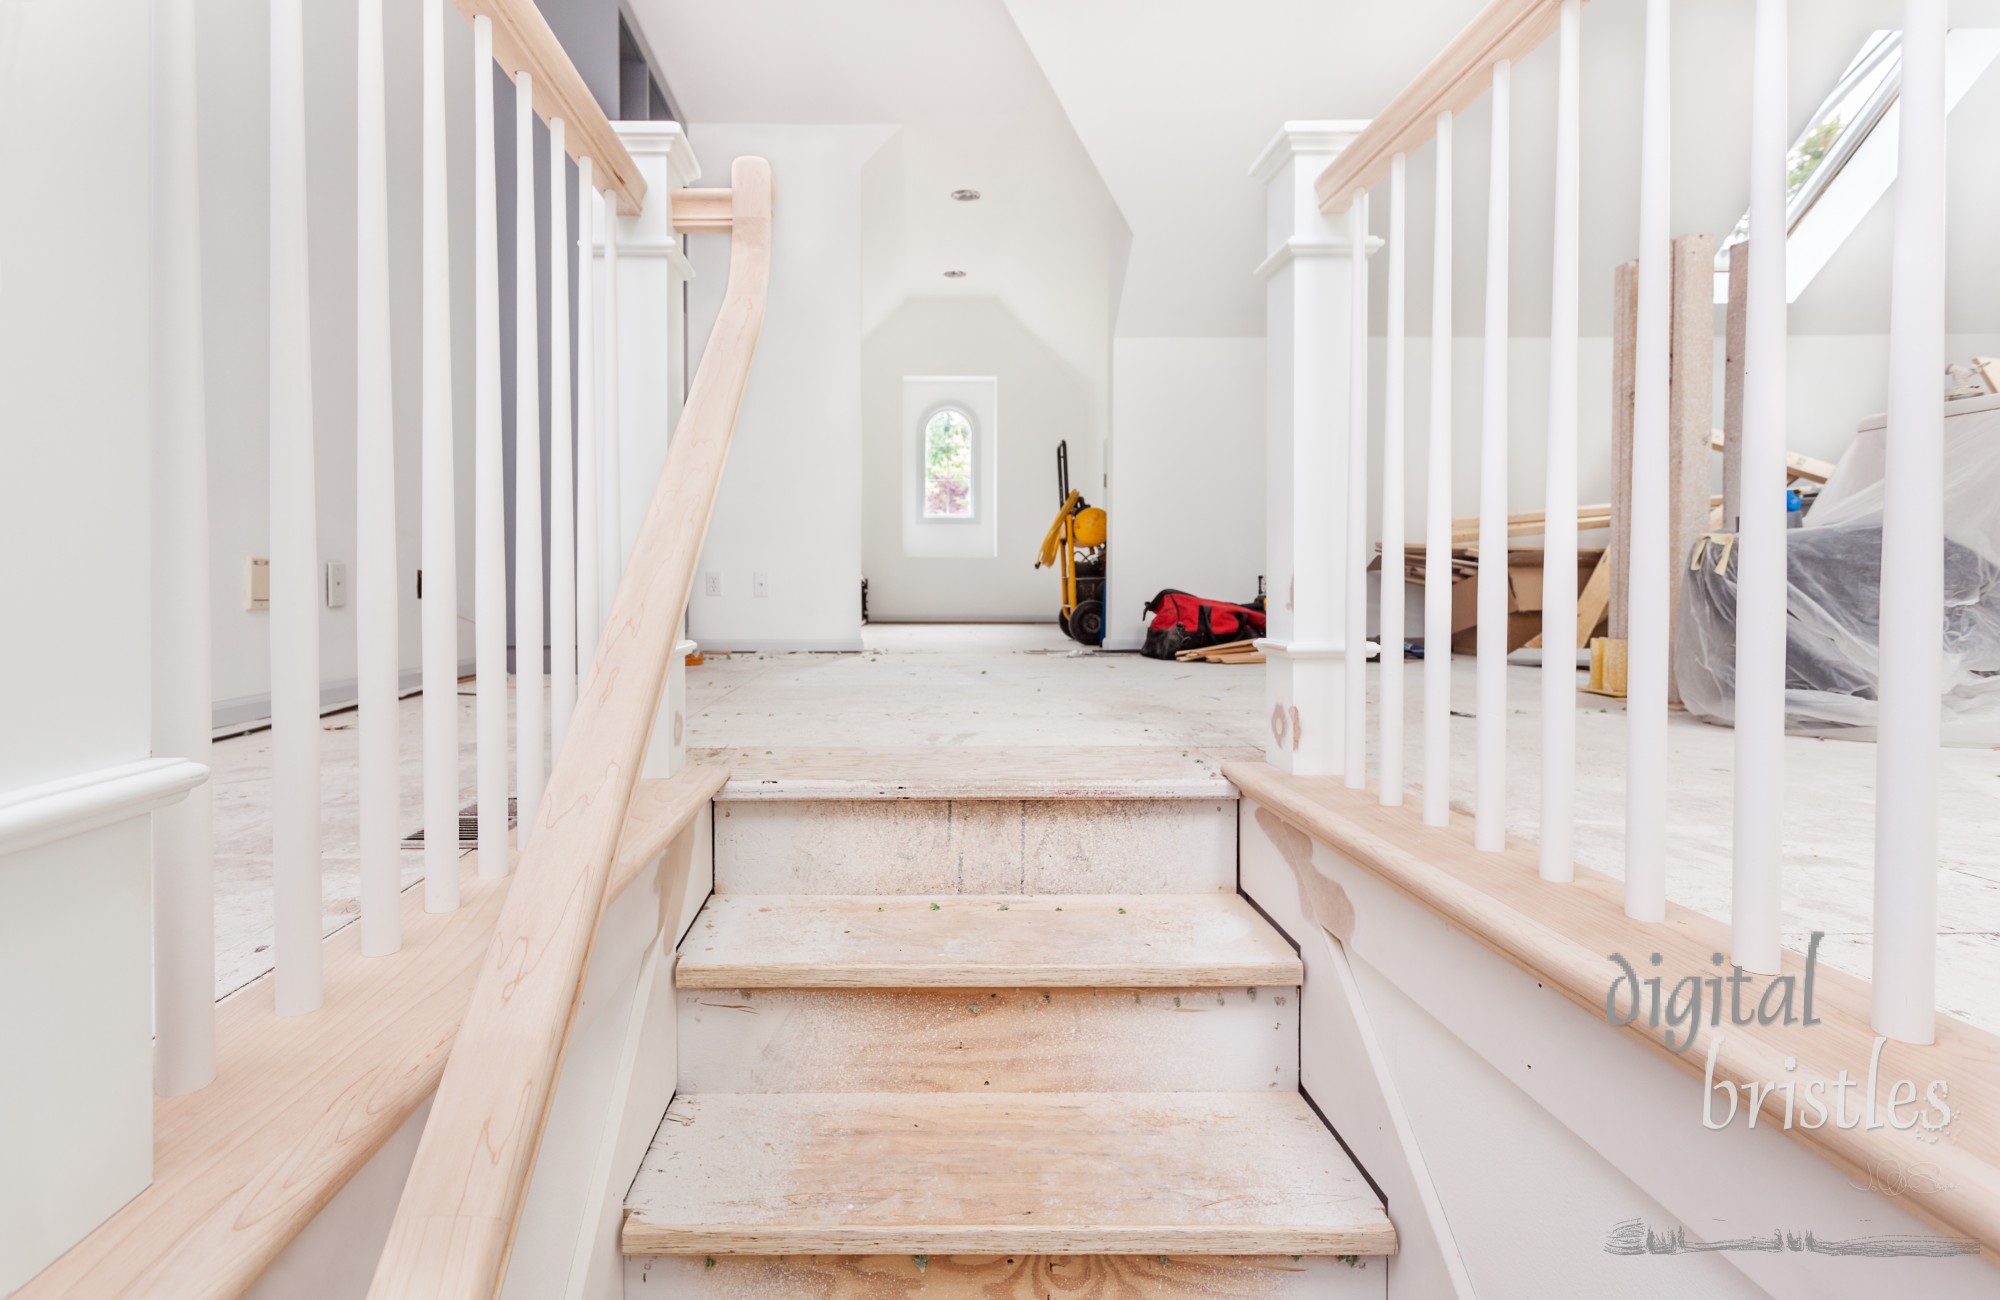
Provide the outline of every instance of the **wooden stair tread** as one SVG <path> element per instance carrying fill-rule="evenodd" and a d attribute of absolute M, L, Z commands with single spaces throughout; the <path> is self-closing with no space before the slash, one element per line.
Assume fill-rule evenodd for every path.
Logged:
<path fill-rule="evenodd" d="M 1223 761 L 1258 758 L 1257 752 L 1234 747 L 1138 746 L 1100 747 L 1056 746 L 923 747 L 702 749 L 690 751 L 694 762 L 726 766 L 731 778 L 717 796 L 718 802 L 822 800 L 1139 800 L 1236 799 L 1236 789 L 1219 774 Z"/>
<path fill-rule="evenodd" d="M 681 946 L 676 984 L 687 989 L 801 988 L 1230 987 L 1298 985 L 1304 977 L 1299 958 L 1268 922 L 1237 894 L 1184 895 L 900 896 L 719 894 L 710 898 Z"/>
<path fill-rule="evenodd" d="M 904 1094 L 889 1093 L 691 1094 L 675 1098 L 628 1194 L 622 1246 L 628 1255 L 751 1254 L 1388 1255 L 1396 1250 L 1395 1232 L 1374 1192 L 1300 1094 L 1224 1093 Z"/>

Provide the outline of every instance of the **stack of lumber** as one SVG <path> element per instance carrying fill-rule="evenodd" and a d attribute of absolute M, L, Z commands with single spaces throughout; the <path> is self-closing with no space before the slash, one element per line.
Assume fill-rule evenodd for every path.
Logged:
<path fill-rule="evenodd" d="M 1175 656 L 1178 661 L 1235 664 L 1260 664 L 1265 662 L 1265 655 L 1255 648 L 1255 642 L 1251 640 L 1240 640 L 1207 647 L 1180 651 Z"/>

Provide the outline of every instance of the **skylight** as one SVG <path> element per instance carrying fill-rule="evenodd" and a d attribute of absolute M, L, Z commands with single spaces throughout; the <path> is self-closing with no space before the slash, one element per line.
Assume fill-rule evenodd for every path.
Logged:
<path fill-rule="evenodd" d="M 1788 153 L 1787 226 L 1793 229 L 1895 102 L 1900 86 L 1900 31 L 1877 30 L 1868 38 Z M 1725 240 L 1717 259 L 1717 270 L 1726 271 L 1728 263 L 1727 247 L 1748 238 L 1750 215 L 1746 212 Z"/>
<path fill-rule="evenodd" d="M 1865 40 L 1788 154 L 1786 272 L 1787 302 L 1795 302 L 1888 191 L 1897 172 L 1901 32 L 1878 29 Z M 2000 56 L 2000 29 L 1964 28 L 1949 31 L 1946 49 L 1946 110 L 1951 112 Z M 1750 235 L 1747 212 L 1726 238 L 1716 260 L 1714 302 L 1727 302 L 1729 249 Z"/>

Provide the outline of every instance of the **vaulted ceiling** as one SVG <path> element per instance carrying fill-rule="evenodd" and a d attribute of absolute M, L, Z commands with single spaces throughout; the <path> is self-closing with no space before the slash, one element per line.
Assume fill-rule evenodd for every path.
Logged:
<path fill-rule="evenodd" d="M 1482 0 L 951 0 L 631 0 L 691 122 L 887 122 L 903 127 L 865 218 L 893 245 L 869 309 L 878 319 L 909 296 L 994 295 L 1045 336 L 1075 331 L 1078 282 L 1112 293 L 1115 333 L 1128 336 L 1253 335 L 1263 333 L 1262 289 L 1249 273 L 1263 255 L 1262 195 L 1247 168 L 1283 120 L 1371 116 L 1457 31 Z M 1745 0 L 1676 0 L 1674 7 L 1674 229 L 1725 233 L 1744 209 L 1751 8 Z M 1610 268 L 1635 254 L 1642 0 L 1593 0 L 1584 8 L 1584 331 L 1607 332 Z M 2000 246 L 1983 235 L 2000 209 L 2000 169 L 1986 163 L 2000 99 L 2000 73 L 1975 89 L 1953 117 L 1953 330 L 2000 329 Z M 1554 63 L 1552 44 L 1515 70 L 1511 247 L 1513 329 L 1524 336 L 1546 332 Z M 1885 327 L 1891 202 L 1883 202 L 1793 310 L 1794 332 L 1878 332 Z M 1899 0 L 1827 0 L 1792 7 L 1790 96 L 1794 126 L 1801 128 L 1870 30 L 1898 25 Z M 1459 333 L 1480 329 L 1490 117 L 1484 99 L 1464 114 L 1457 131 L 1454 313 Z M 1432 156 L 1428 145 L 1411 158 L 1410 329 L 1428 331 Z M 2000 27 L 2000 0 L 1954 0 L 1954 23 Z M 981 189 L 983 202 L 956 205 L 946 196 L 960 186 Z M 1386 230 L 1386 198 L 1375 203 L 1375 230 Z M 969 270 L 964 281 L 941 280 L 948 266 Z"/>

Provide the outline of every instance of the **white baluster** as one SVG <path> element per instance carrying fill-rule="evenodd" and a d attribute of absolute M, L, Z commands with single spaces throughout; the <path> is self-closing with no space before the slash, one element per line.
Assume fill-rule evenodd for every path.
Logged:
<path fill-rule="evenodd" d="M 1899 1041 L 1929 1043 L 1935 1040 L 1938 778 L 1942 680 L 1943 566 L 1941 376 L 1945 365 L 1945 91 L 1947 0 L 1905 0 L 1892 285 L 1888 429 L 1896 450 L 1886 466 L 1881 583 L 1880 666 L 1872 1025 L 1876 1032 Z M 1752 271 L 1769 256 L 1760 245 L 1753 256 Z"/>
<path fill-rule="evenodd" d="M 545 777 L 543 530 L 541 479 L 542 428 L 540 411 L 538 259 L 536 246 L 534 116 L 531 77 L 524 70 L 515 76 L 516 213 L 515 358 L 515 695 L 518 826 L 517 843 L 525 843 L 535 818 Z"/>
<path fill-rule="evenodd" d="M 625 550 L 622 517 L 622 490 L 620 412 L 621 407 L 617 236 L 618 232 L 617 195 L 607 192 L 603 197 L 604 249 L 603 393 L 598 415 L 601 488 L 598 501 L 602 539 L 599 563 L 600 618 L 607 618 L 623 572 Z"/>
<path fill-rule="evenodd" d="M 400 949 L 400 851 L 398 828 L 398 713 L 399 679 L 394 412 L 391 384 L 387 161 L 382 0 L 358 0 L 356 235 L 356 607 L 359 780 L 358 803 L 361 951 L 370 957 Z"/>
<path fill-rule="evenodd" d="M 1342 663 L 1342 687 L 1346 693 L 1342 777 L 1349 791 L 1368 789 L 1368 192 L 1361 190 L 1348 210 L 1348 435 L 1348 535 L 1346 539 L 1346 625 Z"/>
<path fill-rule="evenodd" d="M 195 23 L 195 0 L 164 0 L 155 7 L 156 68 L 160 72 L 153 119 L 155 154 L 152 322 L 154 435 L 152 547 L 152 738 L 154 755 L 209 764 L 212 702 L 207 463 L 203 361 Z M 206 781 L 182 801 L 151 814 L 154 863 L 155 1091 L 165 1097 L 201 1089 L 215 1077 L 212 798 Z"/>
<path fill-rule="evenodd" d="M 1369 302 L 1368 271 L 1369 195 L 1365 191 L 1355 196 L 1348 216 L 1351 265 L 1349 387 L 1350 404 L 1347 437 L 1347 503 L 1344 662 L 1345 719 L 1343 774 L 1345 787 L 1359 789 L 1366 787 L 1366 624 L 1369 557 L 1367 545 L 1368 499 L 1368 407 L 1367 386 Z"/>
<path fill-rule="evenodd" d="M 1395 807 L 1403 802 L 1404 772 L 1404 617 L 1405 579 L 1404 426 L 1407 167 L 1405 155 L 1397 153 L 1391 162 L 1386 329 L 1381 531 L 1383 540 L 1379 626 L 1381 652 L 1378 696 L 1380 727 L 1378 792 L 1381 803 Z"/>
<path fill-rule="evenodd" d="M 1430 419 L 1427 477 L 1426 546 L 1424 609 L 1425 765 L 1424 822 L 1439 827 L 1449 823 L 1450 774 L 1452 455 L 1452 114 L 1439 113 L 1436 128 L 1436 197 L 1430 383 Z"/>
<path fill-rule="evenodd" d="M 506 655 L 505 494 L 501 410 L 496 177 L 494 151 L 494 102 L 491 19 L 483 14 L 473 20 L 475 252 L 475 628 L 479 876 L 488 879 L 506 876 L 510 865 L 507 834 L 508 742 Z"/>
<path fill-rule="evenodd" d="M 1668 449 L 1671 176 L 1669 46 L 1671 32 L 1669 0 L 1647 0 L 1642 132 L 1635 396 L 1629 529 L 1626 844 L 1625 905 L 1628 916 L 1649 922 L 1665 919 L 1665 784 L 1667 777 L 1667 696 L 1669 664 Z"/>
<path fill-rule="evenodd" d="M 571 378 L 567 170 L 564 122 L 559 118 L 550 121 L 550 341 L 550 534 L 549 583 L 551 664 L 551 753 L 559 754 L 576 699 L 576 589 L 573 454 L 571 438 Z"/>
<path fill-rule="evenodd" d="M 579 690 L 594 664 L 605 604 L 600 595 L 600 511 L 599 428 L 596 414 L 598 381 L 595 341 L 597 328 L 594 289 L 596 277 L 595 234 L 596 197 L 591 158 L 578 158 L 576 329 L 576 577 Z"/>
<path fill-rule="evenodd" d="M 1476 743 L 1475 845 L 1482 850 L 1497 851 L 1505 847 L 1508 617 L 1508 469 L 1507 370 L 1509 350 L 1508 278 L 1511 100 L 1511 63 L 1503 60 L 1493 66 L 1492 113 L 1484 336 L 1479 515 L 1479 562 L 1477 574 Z"/>
<path fill-rule="evenodd" d="M 1735 609 L 1735 745 L 1732 912 L 1732 961 L 1749 971 L 1768 974 L 1779 972 L 1781 943 L 1787 580 L 1786 441 L 1787 425 L 1786 286 L 1788 110 L 1787 0 L 1757 0 L 1750 133 L 1750 261 L 1746 310 L 1743 412 L 1738 540 L 1733 559 L 1738 581 Z"/>
<path fill-rule="evenodd" d="M 1563 882 L 1574 879 L 1573 845 L 1576 713 L 1578 434 L 1580 207 L 1580 0 L 1562 0 L 1558 50 L 1548 431 L 1546 439 L 1544 567 L 1542 637 L 1541 829 L 1539 875 L 1545 880 Z"/>
<path fill-rule="evenodd" d="M 421 604 L 424 753 L 425 908 L 431 912 L 453 911 L 459 904 L 459 806 L 458 595 L 449 223 L 443 12 L 440 4 L 424 4 L 422 243 L 422 581 Z"/>
<path fill-rule="evenodd" d="M 310 325 L 304 89 L 303 0 L 272 0 L 270 12 L 269 372 L 270 640 L 275 1006 L 281 1016 L 311 1012 L 322 1004 L 322 882 L 319 758 L 319 640 L 320 566 L 317 552 Z"/>

